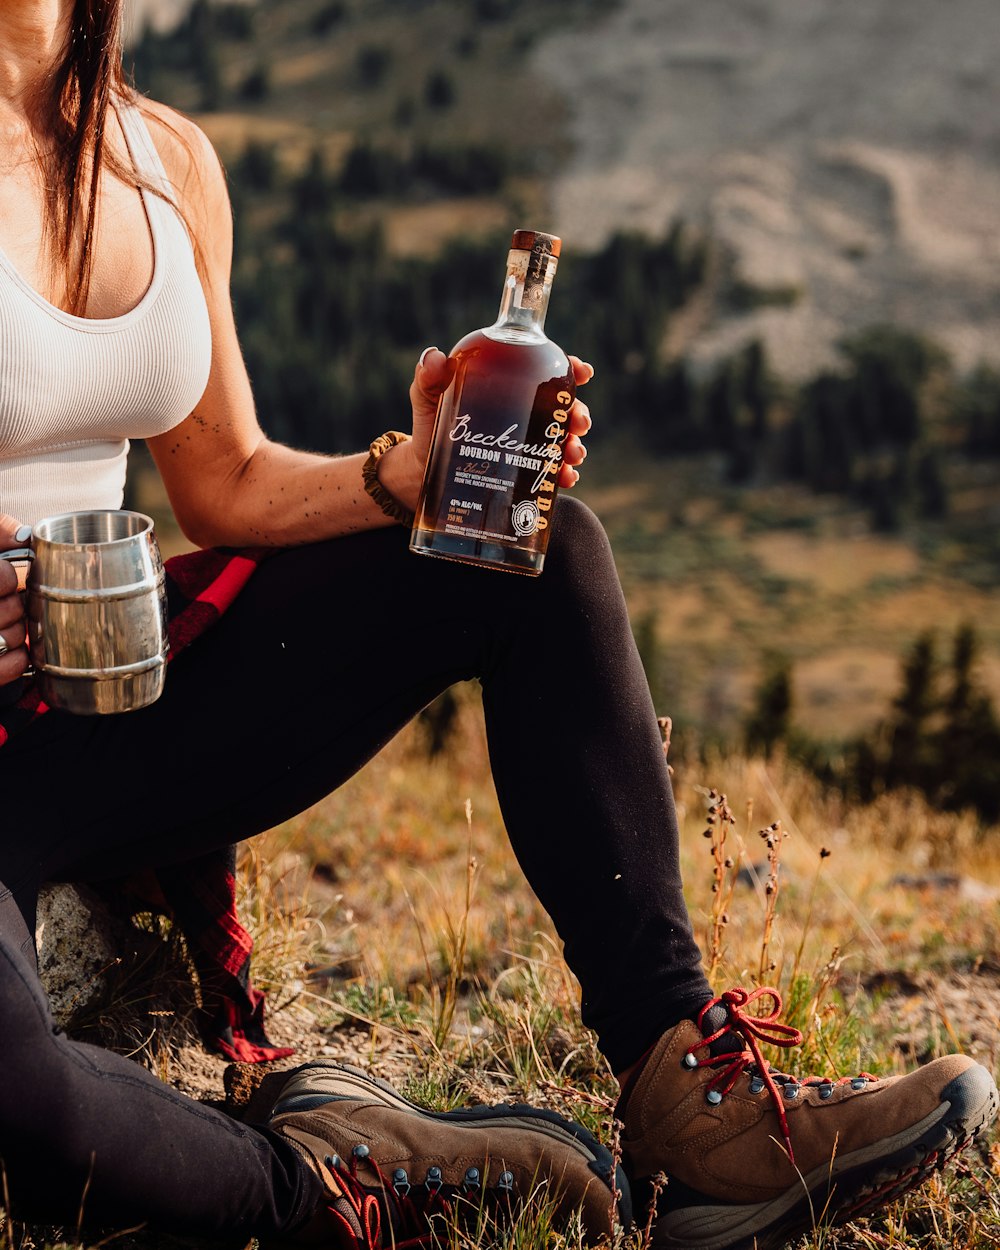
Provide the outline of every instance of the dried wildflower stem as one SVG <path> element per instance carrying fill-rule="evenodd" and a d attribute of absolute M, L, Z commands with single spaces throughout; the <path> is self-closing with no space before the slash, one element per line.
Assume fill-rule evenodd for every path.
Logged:
<path fill-rule="evenodd" d="M 537 1089 L 542 1092 L 549 1093 L 593 1108 L 602 1112 L 608 1116 L 613 1117 L 617 1104 L 617 1097 L 605 1096 L 581 1089 L 575 1086 L 568 1086 L 542 1077 L 536 1083 Z"/>
<path fill-rule="evenodd" d="M 640 1244 L 640 1250 L 648 1250 L 652 1245 L 653 1230 L 659 1210 L 660 1198 L 668 1183 L 666 1176 L 662 1171 L 653 1176 L 647 1222 L 642 1232 Z"/>
<path fill-rule="evenodd" d="M 725 795 L 712 788 L 707 793 L 708 806 L 704 836 L 710 840 L 713 863 L 712 902 L 708 941 L 709 955 L 707 977 L 712 982 L 718 970 L 723 955 L 723 933 L 729 922 L 729 911 L 736 882 L 741 851 L 735 858 L 727 853 L 727 840 L 735 825 L 735 818 Z"/>
<path fill-rule="evenodd" d="M 622 1153 L 621 1138 L 625 1123 L 617 1117 L 613 1117 L 611 1124 L 611 1139 L 609 1144 L 612 1160 L 610 1191 L 610 1221 L 613 1227 L 616 1221 L 622 1193 L 618 1185 L 619 1168 L 622 1162 Z"/>
<path fill-rule="evenodd" d="M 777 915 L 777 905 L 780 888 L 780 864 L 782 844 L 787 835 L 780 821 L 776 821 L 760 832 L 761 838 L 765 840 L 767 847 L 768 875 L 765 884 L 765 909 L 758 974 L 758 983 L 763 985 L 766 975 L 773 971 L 774 966 L 770 956 L 770 947 Z"/>

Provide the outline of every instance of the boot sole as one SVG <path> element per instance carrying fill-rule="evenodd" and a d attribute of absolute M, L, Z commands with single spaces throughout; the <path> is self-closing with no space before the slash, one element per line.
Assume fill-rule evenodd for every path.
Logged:
<path fill-rule="evenodd" d="M 741 1206 L 709 1204 L 665 1212 L 656 1223 L 651 1244 L 657 1250 L 776 1250 L 797 1236 L 863 1216 L 913 1189 L 969 1144 L 995 1119 L 1000 1101 L 991 1073 L 978 1065 L 968 1069 L 942 1089 L 940 1106 L 920 1123 L 874 1145 L 833 1160 L 801 1178 L 801 1183 L 771 1202 Z M 669 1181 L 663 1199 L 669 1204 Z"/>
<path fill-rule="evenodd" d="M 309 1063 L 295 1070 L 289 1077 L 272 1112 L 272 1117 L 289 1113 L 315 1110 L 334 1100 L 375 1101 L 433 1122 L 476 1125 L 487 1122 L 496 1128 L 525 1129 L 542 1133 L 565 1146 L 569 1146 L 585 1159 L 590 1170 L 611 1192 L 613 1177 L 619 1221 L 625 1229 L 631 1227 L 633 1220 L 629 1184 L 624 1172 L 607 1148 L 584 1127 L 552 1111 L 521 1104 L 482 1105 L 446 1112 L 433 1112 L 406 1099 L 386 1081 L 351 1065 L 329 1060 Z M 326 1073 L 332 1077 L 330 1090 L 316 1089 L 316 1078 Z M 300 1078 L 313 1089 L 300 1095 L 294 1092 Z"/>

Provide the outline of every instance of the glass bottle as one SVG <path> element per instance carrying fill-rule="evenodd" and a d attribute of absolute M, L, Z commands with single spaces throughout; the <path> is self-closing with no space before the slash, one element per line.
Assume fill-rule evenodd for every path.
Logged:
<path fill-rule="evenodd" d="M 415 552 L 533 575 L 541 573 L 554 515 L 562 453 L 576 383 L 567 355 L 544 335 L 544 322 L 561 245 L 559 238 L 536 231 L 518 230 L 513 237 L 497 322 L 464 336 L 452 349 L 453 377 L 439 404 L 432 444 L 414 520 L 410 546 Z"/>

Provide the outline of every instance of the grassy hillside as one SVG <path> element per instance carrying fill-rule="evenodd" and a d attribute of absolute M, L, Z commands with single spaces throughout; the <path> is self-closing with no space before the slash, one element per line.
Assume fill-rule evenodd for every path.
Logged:
<path fill-rule="evenodd" d="M 577 1018 L 578 989 L 560 956 L 558 940 L 513 860 L 492 789 L 477 695 L 465 687 L 447 755 L 429 758 L 426 726 L 416 723 L 343 788 L 311 811 L 253 843 L 240 873 L 241 911 L 257 941 L 255 977 L 270 992 L 272 1037 L 279 1043 L 369 1066 L 410 1096 L 439 1109 L 522 1098 L 577 1118 L 611 1141 L 615 1087 L 604 1062 Z M 821 792 L 809 775 L 786 761 L 717 756 L 705 761 L 674 759 L 687 900 L 715 987 L 761 982 L 781 989 L 789 1018 L 807 1037 L 793 1069 L 800 1074 L 891 1074 L 958 1047 L 997 1071 L 1000 1005 L 1000 863 L 996 830 L 984 837 L 969 819 L 935 812 L 913 794 L 865 806 L 848 806 Z M 1000 1244 L 1000 1155 L 994 1138 L 965 1153 L 961 1164 L 885 1212 L 834 1232 L 820 1227 L 795 1250 L 986 1250 Z M 111 1040 L 196 1097 L 220 1098 L 225 1062 L 200 1051 L 182 1012 L 176 956 L 164 971 L 174 989 L 168 1014 L 147 958 L 120 988 L 130 1029 L 111 1028 Z M 456 1249 L 580 1250 L 577 1235 L 556 1236 L 538 1211 L 526 1216 L 517 1235 L 440 1230 L 441 1244 Z M 59 1231 L 13 1228 L 13 1242 L 26 1250 L 62 1239 Z M 124 1239 L 126 1250 L 166 1250 L 175 1243 L 142 1234 Z M 734 819 L 705 823 L 725 795 Z M 641 1230 L 614 1250 L 650 1250 Z M 759 831 L 781 823 L 771 857 Z"/>
<path fill-rule="evenodd" d="M 924 628 L 936 628 L 942 645 L 963 621 L 974 622 L 985 646 L 979 675 L 995 698 L 1000 698 L 1000 597 L 991 566 L 978 569 L 945 525 L 914 525 L 894 534 L 873 533 L 866 514 L 848 502 L 791 485 L 737 489 L 718 485 L 718 464 L 710 457 L 649 465 L 633 450 L 602 449 L 589 460 L 581 493 L 601 516 L 612 537 L 635 626 L 642 629 L 658 706 L 703 732 L 732 733 L 746 709 L 767 657 L 776 653 L 793 662 L 795 725 L 822 740 L 844 738 L 872 726 L 898 688 L 900 654 Z"/>
<path fill-rule="evenodd" d="M 139 84 L 196 114 L 229 162 L 238 226 L 237 305 L 264 421 L 281 436 L 316 446 L 355 448 L 384 424 L 396 425 L 413 356 L 427 341 L 443 342 L 491 316 L 506 227 L 545 220 L 553 176 L 573 154 L 567 137 L 573 101 L 542 79 L 532 50 L 547 31 L 592 30 L 608 7 L 572 0 L 536 7 L 510 0 L 463 4 L 298 0 L 285 4 L 195 6 L 187 23 L 171 36 L 147 37 L 134 51 Z M 873 445 L 851 469 L 853 495 L 817 494 L 782 478 L 786 434 L 798 401 L 765 378 L 763 398 L 741 397 L 739 374 L 677 373 L 676 357 L 705 307 L 747 299 L 712 242 L 695 291 L 662 296 L 643 251 L 597 259 L 620 280 L 613 297 L 600 266 L 569 250 L 552 304 L 553 334 L 601 366 L 587 396 L 599 424 L 580 494 L 595 506 L 611 531 L 658 702 L 679 724 L 711 738 L 737 736 L 763 668 L 775 654 L 793 664 L 793 724 L 813 737 L 834 742 L 872 727 L 896 687 L 901 654 L 926 627 L 949 634 L 963 621 L 975 622 L 984 645 L 979 680 L 1000 696 L 1000 551 L 997 547 L 1000 460 L 962 452 L 967 419 L 942 400 L 943 374 L 937 366 L 923 389 L 920 441 L 914 446 Z M 945 515 L 922 517 L 894 504 L 886 529 L 883 503 L 924 463 L 932 463 L 948 499 Z M 745 428 L 747 403 L 760 402 L 769 441 L 755 444 Z M 457 286 L 445 241 L 460 241 L 472 276 Z M 401 305 L 410 319 L 389 333 L 378 310 Z M 389 294 L 345 304 L 340 295 L 381 285 Z M 835 450 L 838 417 L 817 413 Z M 820 452 L 808 472 L 821 482 L 828 452 Z M 865 396 L 844 399 L 849 414 Z M 293 405 L 309 424 L 296 427 Z"/>
<path fill-rule="evenodd" d="M 535 42 L 552 29 L 594 19 L 609 8 L 592 0 L 554 0 L 541 8 L 521 0 L 419 0 L 294 0 L 282 5 L 265 1 L 254 5 L 195 5 L 185 33 L 140 42 L 130 50 L 139 86 L 198 116 L 225 157 L 237 154 L 247 139 L 279 138 L 282 159 L 294 166 L 320 137 L 334 155 L 360 138 L 395 147 L 429 141 L 446 145 L 481 144 L 503 148 L 526 179 L 542 180 L 566 150 L 566 101 L 532 70 L 530 54 Z"/>
<path fill-rule="evenodd" d="M 559 278 L 567 346 L 607 352 L 604 381 L 593 386 L 595 416 L 610 433 L 595 441 L 580 490 L 609 528 L 659 711 L 675 718 L 673 752 L 687 898 L 714 985 L 775 984 L 806 1041 L 798 1073 L 892 1073 L 956 1047 L 1000 1068 L 1000 830 L 966 813 L 943 812 L 905 788 L 856 804 L 824 788 L 779 745 L 769 758 L 733 749 L 768 655 L 793 661 L 793 724 L 818 739 L 834 740 L 871 727 L 899 688 L 901 655 L 924 628 L 937 627 L 942 644 L 962 621 L 974 621 L 984 648 L 978 678 L 1000 698 L 1000 584 L 996 554 L 997 467 L 994 458 L 942 455 L 950 508 L 938 517 L 904 506 L 894 529 L 874 529 L 871 500 L 847 492 L 818 494 L 774 471 L 782 433 L 797 418 L 794 398 L 778 386 L 768 399 L 769 450 L 750 477 L 733 479 L 733 445 L 713 443 L 711 373 L 694 371 L 689 410 L 666 404 L 679 376 L 668 371 L 706 307 L 735 294 L 709 243 L 701 280 L 675 303 L 643 304 L 650 251 L 634 241 L 622 244 L 638 294 L 611 328 L 578 293 L 601 269 L 601 256 L 569 258 Z M 569 153 L 570 100 L 540 77 L 530 49 L 555 26 L 592 31 L 607 2 L 500 0 L 270 0 L 251 7 L 220 5 L 136 49 L 139 85 L 196 114 L 228 161 L 238 216 L 237 297 L 266 420 L 294 399 L 339 437 L 374 399 L 372 423 L 401 406 L 415 349 L 450 332 L 477 300 L 491 314 L 496 285 L 482 274 L 502 258 L 501 233 L 515 223 L 545 224 L 553 172 Z M 576 1117 L 613 1141 L 614 1081 L 577 1015 L 578 988 L 562 960 L 558 940 L 510 852 L 493 790 L 477 689 L 461 686 L 443 752 L 430 752 L 431 725 L 421 718 L 340 791 L 249 847 L 240 870 L 240 909 L 256 940 L 255 979 L 269 991 L 274 1041 L 368 1065 L 414 1098 L 439 1108 L 523 1098 Z M 992 1250 L 1000 1244 L 1000 1151 L 995 1134 L 945 1175 L 878 1216 L 832 1232 L 821 1225 L 796 1250 Z M 166 1008 L 150 962 L 119 968 L 106 1013 L 79 1023 L 198 1098 L 220 1100 L 225 1062 L 201 1051 L 190 1019 L 196 997 L 175 944 L 165 942 L 161 958 L 171 997 Z M 454 1250 L 579 1250 L 579 1236 L 554 1233 L 536 1210 L 514 1235 L 441 1228 L 440 1244 Z M 376 325 L 350 326 L 351 305 L 322 303 L 325 287 L 433 311 L 369 357 Z M 167 552 L 183 547 L 158 484 L 138 456 L 134 499 L 156 512 Z M 102 1237 L 6 1224 L 10 1249 L 108 1244 Z M 331 368 L 303 388 L 303 354 L 281 375 L 264 351 L 286 352 L 300 339 Z M 460 240 L 474 291 L 457 291 L 435 269 L 447 241 Z M 123 1250 L 166 1250 L 176 1242 L 106 1230 Z M 315 290 L 302 285 L 296 250 L 313 247 Z M 863 471 L 893 467 L 893 450 L 875 449 Z M 642 1228 L 614 1250 L 649 1250 Z M 737 433 L 748 425 L 746 397 L 735 396 Z M 707 822 L 722 793 L 733 818 Z M 675 438 L 699 439 L 710 436 L 680 455 Z M 779 821 L 774 848 L 759 836 Z M 337 265 L 319 272 L 325 248 Z M 935 421 L 934 393 L 921 397 Z"/>

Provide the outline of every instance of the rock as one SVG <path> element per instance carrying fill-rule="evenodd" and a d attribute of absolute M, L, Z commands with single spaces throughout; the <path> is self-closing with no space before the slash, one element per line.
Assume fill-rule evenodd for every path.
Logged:
<path fill-rule="evenodd" d="M 763 891 L 770 874 L 771 869 L 766 859 L 755 862 L 746 862 L 741 865 L 737 873 L 736 879 L 737 883 L 752 889 Z M 797 882 L 796 875 L 783 864 L 779 867 L 779 880 L 781 888 Z"/>
<path fill-rule="evenodd" d="M 39 897 L 36 924 L 36 939 L 39 973 L 57 1023 L 64 1028 L 73 1016 L 100 998 L 105 991 L 104 980 L 106 973 L 121 961 L 121 922 L 112 917 L 102 899 L 88 887 L 61 884 L 43 887 Z"/>
<path fill-rule="evenodd" d="M 1000 898 L 1000 892 L 997 888 L 979 880 L 962 874 L 942 872 L 932 872 L 923 874 L 898 874 L 890 879 L 889 886 L 923 892 L 938 892 L 951 893 L 964 900 L 977 903 L 991 903 Z"/>
<path fill-rule="evenodd" d="M 225 1093 L 225 1109 L 228 1114 L 247 1123 L 266 1124 L 295 1063 L 287 1059 L 274 1065 L 239 1063 L 230 1064 L 225 1070 L 223 1078 Z"/>

